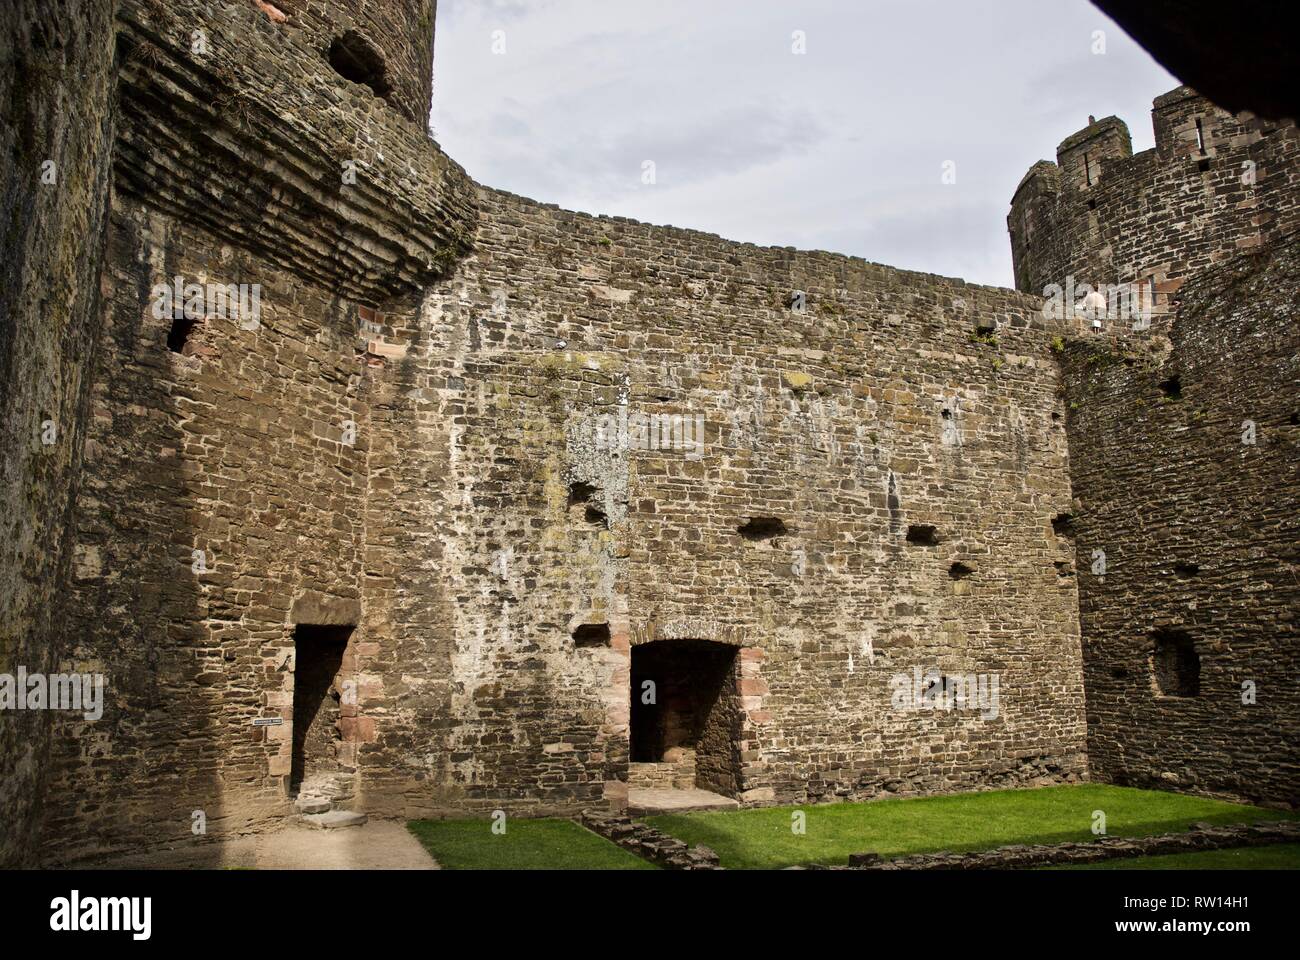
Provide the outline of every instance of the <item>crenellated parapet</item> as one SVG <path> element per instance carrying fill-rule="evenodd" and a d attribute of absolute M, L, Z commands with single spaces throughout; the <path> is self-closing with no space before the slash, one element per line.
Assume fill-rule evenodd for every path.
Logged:
<path fill-rule="evenodd" d="M 1152 112 L 1156 147 L 1134 154 L 1127 125 L 1115 116 L 1094 121 L 1059 144 L 1056 162 L 1040 161 L 1023 178 L 1013 198 L 1008 221 L 1017 290 L 1046 296 L 1056 288 L 1121 289 L 1127 297 L 1142 299 L 1144 318 L 1159 325 L 1169 314 L 1170 299 L 1192 273 L 1267 244 L 1300 227 L 1300 137 L 1294 127 L 1226 113 L 1186 86 L 1157 97 Z M 1145 321 L 1124 316 L 1123 323 Z M 1117 319 L 1107 314 L 1103 326 Z"/>

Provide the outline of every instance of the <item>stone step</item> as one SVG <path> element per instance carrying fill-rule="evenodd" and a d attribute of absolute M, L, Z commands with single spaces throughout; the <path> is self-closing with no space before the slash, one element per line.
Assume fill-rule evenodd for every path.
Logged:
<path fill-rule="evenodd" d="M 320 829 L 336 829 L 363 825 L 368 819 L 365 814 L 343 810 L 333 810 L 326 813 L 307 815 L 301 817 L 302 821 L 308 825 Z"/>
<path fill-rule="evenodd" d="M 321 798 L 337 802 L 349 800 L 354 796 L 353 775 L 342 773 L 333 774 L 317 774 L 305 779 L 298 787 L 299 797 Z"/>
<path fill-rule="evenodd" d="M 739 805 L 737 800 L 700 789 L 670 789 L 629 787 L 627 809 L 629 816 L 644 816 L 665 813 L 678 813 L 713 810 L 737 809 Z"/>
<path fill-rule="evenodd" d="M 303 814 L 319 814 L 328 812 L 333 809 L 332 801 L 326 797 L 299 797 L 295 804 L 298 811 Z"/>

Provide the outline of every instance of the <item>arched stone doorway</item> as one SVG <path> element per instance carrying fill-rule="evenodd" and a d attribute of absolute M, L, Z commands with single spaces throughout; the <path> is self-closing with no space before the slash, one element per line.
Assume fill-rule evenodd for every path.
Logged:
<path fill-rule="evenodd" d="M 734 798 L 740 790 L 740 741 L 743 719 L 740 699 L 738 647 L 728 644 L 696 639 L 672 639 L 634 645 L 631 652 L 631 691 L 629 787 L 636 789 L 699 789 Z"/>

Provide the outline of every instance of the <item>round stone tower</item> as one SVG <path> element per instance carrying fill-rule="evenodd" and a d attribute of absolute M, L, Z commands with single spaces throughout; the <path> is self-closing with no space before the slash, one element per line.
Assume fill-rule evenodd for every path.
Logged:
<path fill-rule="evenodd" d="M 249 0 L 275 22 L 284 22 L 305 32 L 328 64 L 345 79 L 368 87 L 387 104 L 412 121 L 424 126 L 431 108 L 436 0 L 332 0 L 328 4 L 306 0 Z"/>

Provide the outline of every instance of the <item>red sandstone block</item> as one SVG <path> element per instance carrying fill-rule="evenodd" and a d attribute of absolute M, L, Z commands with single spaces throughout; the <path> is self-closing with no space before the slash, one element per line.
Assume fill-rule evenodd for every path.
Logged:
<path fill-rule="evenodd" d="M 255 0 L 257 7 L 271 20 L 276 23 L 283 23 L 287 21 L 287 15 L 275 6 L 262 0 Z"/>
<path fill-rule="evenodd" d="M 742 678 L 739 682 L 740 693 L 744 696 L 761 696 L 770 692 L 768 684 L 763 680 L 755 678 Z"/>
<path fill-rule="evenodd" d="M 342 717 L 339 722 L 342 737 L 345 741 L 360 742 L 372 742 L 376 740 L 376 723 L 373 718 L 365 717 Z"/>
<path fill-rule="evenodd" d="M 761 661 L 765 658 L 765 654 L 761 649 L 755 648 L 743 648 L 740 652 L 740 658 L 742 662 L 749 661 Z"/>
<path fill-rule="evenodd" d="M 378 340 L 370 340 L 366 350 L 373 356 L 385 358 L 400 359 L 406 356 L 409 348 L 403 344 L 388 343 Z"/>

